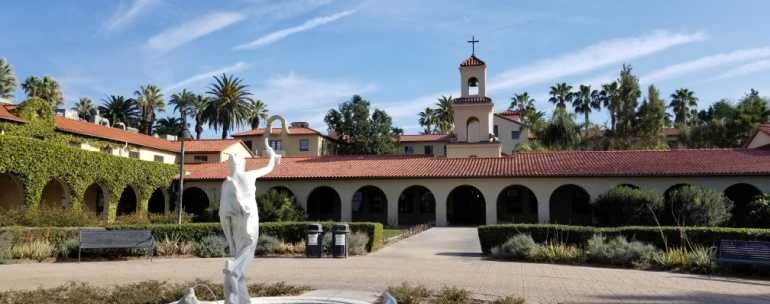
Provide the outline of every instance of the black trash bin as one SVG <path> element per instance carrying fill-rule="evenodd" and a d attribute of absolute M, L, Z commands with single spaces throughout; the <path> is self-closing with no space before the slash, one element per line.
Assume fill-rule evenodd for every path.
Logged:
<path fill-rule="evenodd" d="M 317 223 L 314 223 L 306 225 L 305 238 L 305 251 L 306 257 L 317 258 L 322 258 L 322 248 L 323 228 L 321 224 Z"/>
<path fill-rule="evenodd" d="M 345 258 L 348 256 L 349 240 L 350 231 L 349 224 L 339 223 L 333 225 L 332 230 L 332 254 L 334 258 Z"/>

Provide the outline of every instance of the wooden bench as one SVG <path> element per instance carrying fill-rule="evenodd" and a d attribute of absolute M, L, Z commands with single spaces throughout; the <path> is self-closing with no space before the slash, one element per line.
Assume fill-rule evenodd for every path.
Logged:
<path fill-rule="evenodd" d="M 80 262 L 82 249 L 149 249 L 148 254 L 151 258 L 155 244 L 153 236 L 149 230 L 79 230 L 79 240 L 78 261 Z"/>
<path fill-rule="evenodd" d="M 770 242 L 758 241 L 730 240 L 720 240 L 720 244 L 718 249 L 718 253 L 716 258 L 718 262 L 727 263 L 760 264 L 763 265 L 770 265 Z"/>

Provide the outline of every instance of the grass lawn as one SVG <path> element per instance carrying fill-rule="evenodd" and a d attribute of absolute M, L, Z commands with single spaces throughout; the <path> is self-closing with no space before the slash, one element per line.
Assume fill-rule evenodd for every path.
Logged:
<path fill-rule="evenodd" d="M 388 228 L 384 228 L 383 231 L 383 239 L 386 240 L 390 238 L 401 234 L 405 229 L 403 229 L 390 227 Z"/>

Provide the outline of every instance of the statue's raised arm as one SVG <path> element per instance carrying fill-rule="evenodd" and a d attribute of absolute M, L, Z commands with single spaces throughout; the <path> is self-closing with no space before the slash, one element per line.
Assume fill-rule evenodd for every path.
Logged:
<path fill-rule="evenodd" d="M 286 120 L 280 115 L 272 115 L 266 122 L 266 127 L 263 133 L 265 150 L 264 156 L 268 158 L 268 164 L 264 167 L 255 170 L 247 171 L 245 172 L 249 177 L 255 181 L 258 178 L 264 176 L 268 174 L 280 163 L 281 155 L 274 151 L 272 147 L 270 147 L 269 141 L 269 137 L 272 132 L 272 122 L 278 119 L 281 123 L 282 129 L 283 134 L 288 134 L 288 129 L 286 124 Z"/>

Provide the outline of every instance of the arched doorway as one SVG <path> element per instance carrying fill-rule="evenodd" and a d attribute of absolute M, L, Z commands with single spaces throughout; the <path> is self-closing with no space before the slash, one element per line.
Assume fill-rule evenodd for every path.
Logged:
<path fill-rule="evenodd" d="M 207 216 L 207 212 L 206 212 L 210 205 L 209 198 L 205 191 L 197 187 L 190 187 L 185 189 L 183 193 L 183 209 L 185 213 L 192 214 L 194 221 L 200 221 L 205 220 Z"/>
<path fill-rule="evenodd" d="M 474 142 L 475 138 L 474 137 L 479 133 L 479 129 L 481 128 L 479 119 L 475 117 L 472 116 L 467 119 L 466 124 L 466 142 Z"/>
<path fill-rule="evenodd" d="M 120 197 L 118 204 L 117 213 L 118 216 L 131 214 L 136 212 L 138 204 L 137 197 L 136 193 L 131 186 L 126 186 L 123 190 Z"/>
<path fill-rule="evenodd" d="M 746 183 L 739 183 L 730 186 L 724 190 L 724 195 L 734 203 L 732 211 L 731 209 L 732 216 L 730 222 L 734 227 L 743 227 L 746 223 L 746 217 L 748 214 L 748 204 L 757 196 L 763 194 L 760 190 L 754 186 Z"/>
<path fill-rule="evenodd" d="M 84 196 L 84 203 L 83 201 L 84 209 L 97 215 L 98 216 L 103 215 L 105 208 L 106 203 L 105 192 L 101 186 L 97 182 L 89 186 L 86 190 Z"/>
<path fill-rule="evenodd" d="M 314 189 L 309 195 L 307 203 L 307 210 L 308 220 L 319 221 L 329 220 L 336 221 L 341 221 L 341 200 L 337 192 L 333 188 L 326 186 L 322 186 Z"/>
<path fill-rule="evenodd" d="M 69 204 L 70 200 L 70 191 L 65 187 L 63 183 L 56 179 L 52 179 L 47 183 L 43 189 L 41 196 L 40 207 L 43 208 L 67 208 Z"/>
<path fill-rule="evenodd" d="M 353 194 L 352 203 L 352 217 L 353 221 L 360 221 L 379 222 L 387 225 L 387 199 L 385 193 L 377 187 L 373 186 L 364 186 L 359 189 Z"/>
<path fill-rule="evenodd" d="M 10 174 L 0 174 L 0 209 L 9 209 L 20 208 L 24 206 L 24 190 L 22 182 L 17 176 Z"/>
<path fill-rule="evenodd" d="M 283 186 L 276 186 L 271 188 L 267 191 L 274 191 L 286 197 L 291 198 L 292 202 L 296 204 L 296 197 L 292 191 L 288 188 Z"/>
<path fill-rule="evenodd" d="M 550 218 L 552 223 L 582 225 L 590 225 L 592 222 L 592 210 L 590 202 L 590 195 L 582 187 L 571 184 L 559 186 L 552 194 L 550 198 Z"/>
<path fill-rule="evenodd" d="M 485 200 L 483 195 L 480 190 L 472 186 L 466 185 L 456 187 L 451 191 L 447 199 L 447 218 L 450 225 L 483 225 L 486 223 L 485 212 Z"/>
<path fill-rule="evenodd" d="M 400 194 L 398 204 L 399 211 L 398 216 L 398 223 L 403 226 L 410 225 L 414 225 L 426 223 L 430 223 L 435 221 L 435 207 L 436 203 L 435 198 L 430 190 L 422 186 L 415 185 L 407 188 Z"/>
<path fill-rule="evenodd" d="M 511 185 L 502 190 L 497 199 L 497 219 L 498 223 L 538 223 L 538 215 L 537 200 L 535 194 L 527 187 L 520 185 Z"/>
<path fill-rule="evenodd" d="M 148 213 L 160 214 L 165 213 L 166 209 L 166 201 L 163 188 L 157 188 L 152 194 L 148 202 Z"/>

